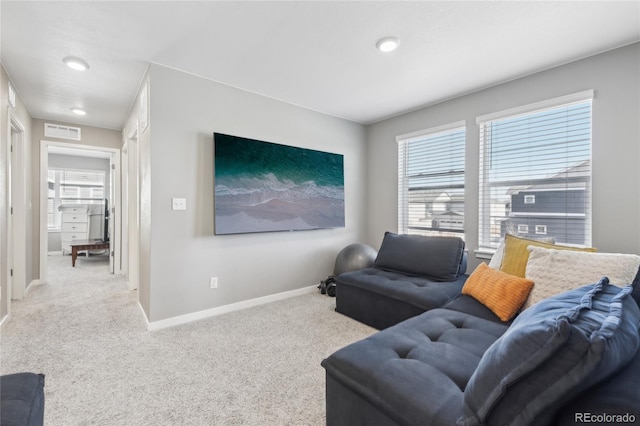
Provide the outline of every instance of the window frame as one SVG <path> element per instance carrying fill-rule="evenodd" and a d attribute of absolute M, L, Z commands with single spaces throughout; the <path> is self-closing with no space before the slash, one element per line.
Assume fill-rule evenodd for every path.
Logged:
<path fill-rule="evenodd" d="M 547 110 L 589 102 L 590 106 L 590 154 L 589 158 L 590 168 L 587 186 L 588 190 L 588 198 L 585 215 L 586 224 L 585 229 L 585 245 L 590 245 L 592 236 L 592 197 L 593 157 L 592 153 L 593 145 L 593 108 L 594 90 L 588 90 L 580 92 L 488 114 L 476 118 L 479 134 L 479 183 L 478 200 L 479 204 L 478 225 L 478 252 L 492 253 L 497 247 L 499 242 L 491 241 L 491 203 L 486 201 L 487 193 L 490 193 L 490 184 L 488 176 L 488 168 L 487 144 L 490 139 L 486 125 L 495 121 L 511 119 L 543 112 Z"/>
<path fill-rule="evenodd" d="M 467 132 L 465 120 L 454 122 L 417 131 L 397 136 L 396 140 L 398 147 L 398 233 L 420 233 L 434 235 L 454 235 L 463 239 L 465 231 L 464 220 L 463 215 L 463 224 L 461 230 L 447 230 L 443 231 L 425 230 L 422 232 L 411 232 L 412 228 L 409 222 L 409 196 L 408 198 L 409 187 L 407 171 L 408 167 L 408 147 L 410 143 L 415 142 L 422 141 L 427 138 L 459 131 L 463 132 L 463 170 L 452 171 L 452 174 L 462 174 L 464 182 L 466 169 L 466 160 L 465 156 Z M 462 190 L 464 191 L 465 184 L 463 183 Z"/>

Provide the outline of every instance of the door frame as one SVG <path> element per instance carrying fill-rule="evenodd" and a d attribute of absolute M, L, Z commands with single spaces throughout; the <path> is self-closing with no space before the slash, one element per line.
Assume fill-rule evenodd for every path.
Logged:
<path fill-rule="evenodd" d="M 110 238 L 111 242 L 109 251 L 110 263 L 112 258 L 115 272 L 119 272 L 121 267 L 120 263 L 121 237 L 120 239 L 121 225 L 121 215 L 120 194 L 121 190 L 120 167 L 120 149 L 103 147 L 73 143 L 69 143 L 46 140 L 41 140 L 40 143 L 40 283 L 45 284 L 48 279 L 48 231 L 47 208 L 48 182 L 47 184 L 48 166 L 48 151 L 50 146 L 54 146 L 91 151 L 100 151 L 110 153 L 114 167 L 110 172 L 114 174 L 115 188 L 112 189 L 114 195 L 113 200 L 109 200 L 112 220 L 114 222 L 113 227 L 113 232 Z"/>
<path fill-rule="evenodd" d="M 123 217 L 122 221 L 123 225 L 122 230 L 122 260 L 123 266 L 122 271 L 126 274 L 129 290 L 138 290 L 139 274 L 139 174 L 138 149 L 138 129 L 136 125 L 125 139 L 122 151 L 122 205 Z"/>
<path fill-rule="evenodd" d="M 7 209 L 8 247 L 7 278 L 7 312 L 10 312 L 10 299 L 23 299 L 26 293 L 27 286 L 26 279 L 26 215 L 27 195 L 26 186 L 27 182 L 25 156 L 25 127 L 18 117 L 14 115 L 13 110 L 9 107 L 8 118 L 8 168 L 7 172 L 8 178 L 8 200 Z"/>

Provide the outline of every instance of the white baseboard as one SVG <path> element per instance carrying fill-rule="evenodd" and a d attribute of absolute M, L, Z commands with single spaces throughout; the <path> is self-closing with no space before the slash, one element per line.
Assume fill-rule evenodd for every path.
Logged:
<path fill-rule="evenodd" d="M 223 314 L 285 299 L 317 291 L 317 286 L 312 286 L 261 297 L 226 305 L 170 318 L 158 321 L 149 322 L 145 315 L 147 322 L 147 330 L 153 331 L 171 327 Z"/>
<path fill-rule="evenodd" d="M 150 324 L 148 318 L 144 309 L 138 299 L 138 303 L 137 304 L 140 309 L 141 312 L 145 321 L 146 326 L 147 330 L 150 330 Z"/>
<path fill-rule="evenodd" d="M 10 316 L 10 314 L 5 315 L 1 320 L 0 318 L 0 330 L 2 330 L 3 326 L 7 323 Z"/>
<path fill-rule="evenodd" d="M 29 293 L 34 286 L 45 284 L 38 279 L 35 280 L 32 280 L 29 285 L 25 288 L 24 297 L 26 298 Z"/>

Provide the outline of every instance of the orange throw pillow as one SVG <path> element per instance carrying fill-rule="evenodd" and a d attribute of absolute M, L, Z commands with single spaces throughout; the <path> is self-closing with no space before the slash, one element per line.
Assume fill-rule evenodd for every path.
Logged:
<path fill-rule="evenodd" d="M 469 277 L 463 286 L 462 293 L 471 296 L 487 307 L 503 321 L 508 321 L 514 317 L 527 299 L 532 288 L 533 288 L 534 282 L 525 278 L 518 277 L 490 268 L 483 261 L 474 271 Z"/>

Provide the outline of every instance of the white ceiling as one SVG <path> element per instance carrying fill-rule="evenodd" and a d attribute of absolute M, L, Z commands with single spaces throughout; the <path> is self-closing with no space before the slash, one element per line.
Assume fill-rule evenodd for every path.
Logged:
<path fill-rule="evenodd" d="M 388 117 L 621 46 L 640 41 L 640 1 L 510 1 L 234 1 L 137 1 L 0 1 L 1 28 L 1 61 L 33 117 L 121 130 L 149 62 L 156 63 L 293 104 L 360 123 L 372 123 Z M 401 38 L 401 48 L 385 55 L 375 49 L 376 40 L 387 35 Z M 85 58 L 91 69 L 80 74 L 65 67 L 61 60 L 68 55 Z M 81 118 L 70 112 L 73 107 L 83 107 L 89 113 Z"/>

